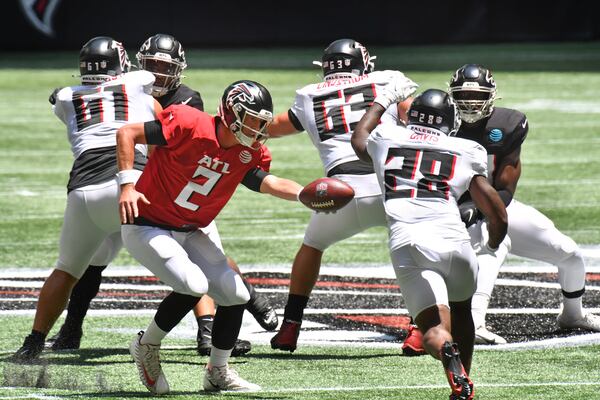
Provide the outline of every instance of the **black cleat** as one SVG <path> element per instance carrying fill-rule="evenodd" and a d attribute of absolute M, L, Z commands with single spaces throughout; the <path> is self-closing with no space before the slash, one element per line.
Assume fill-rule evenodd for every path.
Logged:
<path fill-rule="evenodd" d="M 262 328 L 268 331 L 273 331 L 277 328 L 278 324 L 278 318 L 276 313 L 273 307 L 269 301 L 266 297 L 259 295 L 255 295 L 246 305 L 246 309 L 251 313 Z"/>
<path fill-rule="evenodd" d="M 47 341 L 47 343 L 53 351 L 76 350 L 80 348 L 81 339 L 83 334 L 81 326 L 75 327 L 71 327 L 63 324 L 58 333 Z"/>
<path fill-rule="evenodd" d="M 468 376 L 460 359 L 458 349 L 456 343 L 445 342 L 442 348 L 442 360 L 446 373 L 447 378 L 453 392 L 449 395 L 449 400 L 472 400 L 474 396 L 474 390 L 473 383 Z"/>
<path fill-rule="evenodd" d="M 199 323 L 199 327 L 197 335 L 197 354 L 204 356 L 210 356 L 212 345 L 212 330 L 213 320 L 204 320 Z M 249 341 L 237 339 L 233 348 L 231 356 L 235 357 L 244 355 L 251 351 L 251 344 Z"/>
<path fill-rule="evenodd" d="M 38 336 L 31 334 L 26 337 L 22 346 L 13 355 L 11 359 L 15 362 L 25 363 L 32 362 L 38 359 L 44 348 L 44 339 L 42 336 Z"/>
<path fill-rule="evenodd" d="M 250 341 L 237 339 L 231 354 L 232 357 L 242 356 L 251 351 L 251 345 Z M 210 356 L 211 352 L 212 344 L 209 338 L 208 342 L 204 340 L 198 342 L 197 351 L 199 355 L 206 356 Z"/>

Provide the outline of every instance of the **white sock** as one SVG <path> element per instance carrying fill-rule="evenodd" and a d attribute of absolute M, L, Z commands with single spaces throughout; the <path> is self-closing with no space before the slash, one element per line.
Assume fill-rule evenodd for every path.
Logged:
<path fill-rule="evenodd" d="M 169 333 L 164 331 L 158 327 L 153 318 L 145 332 L 140 340 L 140 344 L 145 344 L 160 345 L 162 339 Z"/>
<path fill-rule="evenodd" d="M 212 346 L 211 351 L 209 362 L 209 367 L 219 367 L 226 366 L 231 355 L 233 348 L 228 350 L 224 350 L 216 348 L 217 347 Z"/>
<path fill-rule="evenodd" d="M 485 293 L 478 292 L 473 295 L 472 300 L 472 316 L 475 329 L 477 329 L 482 326 L 485 327 L 485 323 L 487 311 L 490 300 L 490 296 Z"/>
<path fill-rule="evenodd" d="M 582 306 L 582 297 L 572 298 L 567 298 L 563 296 L 563 301 L 562 299 L 563 307 L 562 314 L 569 319 L 574 320 L 580 319 L 584 317 L 584 312 Z"/>
<path fill-rule="evenodd" d="M 472 313 L 475 329 L 485 325 L 485 319 L 490 300 L 500 268 L 507 253 L 508 249 L 503 243 L 497 252 L 502 254 L 498 257 L 485 254 L 477 256 L 479 267 L 477 279 L 477 287 L 472 299 Z"/>

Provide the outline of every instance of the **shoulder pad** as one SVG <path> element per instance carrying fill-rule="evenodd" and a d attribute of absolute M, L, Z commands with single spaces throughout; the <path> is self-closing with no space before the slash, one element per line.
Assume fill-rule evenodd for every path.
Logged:
<path fill-rule="evenodd" d="M 522 113 L 516 110 L 505 108 L 495 108 L 486 125 L 483 139 L 483 143 L 489 153 L 498 154 L 508 154 L 520 146 L 525 139 L 528 131 L 528 124 L 526 116 Z"/>

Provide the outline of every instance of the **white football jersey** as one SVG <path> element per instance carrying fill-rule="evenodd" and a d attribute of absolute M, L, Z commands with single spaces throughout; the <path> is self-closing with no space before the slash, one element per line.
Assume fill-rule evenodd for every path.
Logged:
<path fill-rule="evenodd" d="M 399 71 L 378 71 L 348 79 L 334 79 L 308 85 L 298 90 L 291 110 L 301 123 L 310 136 L 311 140 L 318 150 L 326 173 L 334 167 L 341 164 L 358 159 L 351 146 L 350 140 L 353 131 L 358 122 L 372 104 L 378 93 L 391 81 L 397 80 L 406 84 L 416 85 Z M 382 117 L 381 122 L 397 124 L 398 117 L 396 104 L 393 104 Z"/>
<path fill-rule="evenodd" d="M 472 178 L 476 175 L 487 176 L 487 154 L 484 148 L 474 141 L 447 136 L 441 133 L 437 135 L 430 131 L 421 132 L 398 126 L 381 124 L 369 136 L 367 147 L 368 152 L 372 158 L 376 174 L 384 196 L 384 203 L 390 229 L 390 246 L 391 250 L 407 245 L 419 245 L 441 253 L 452 251 L 457 242 L 469 241 L 469 236 L 461 219 L 456 201 L 468 190 Z"/>
<path fill-rule="evenodd" d="M 53 107 L 54 114 L 67 125 L 68 137 L 75 160 L 84 152 L 90 149 L 116 146 L 116 131 L 122 126 L 129 123 L 144 122 L 154 120 L 154 98 L 150 95 L 155 76 L 147 71 L 134 71 L 119 76 L 115 79 L 96 85 L 82 85 L 63 88 L 56 94 L 56 103 Z"/>

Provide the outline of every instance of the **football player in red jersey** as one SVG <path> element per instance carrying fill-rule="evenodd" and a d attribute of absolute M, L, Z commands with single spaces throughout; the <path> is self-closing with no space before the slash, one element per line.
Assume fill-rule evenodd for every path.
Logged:
<path fill-rule="evenodd" d="M 140 69 L 150 72 L 155 76 L 151 94 L 164 109 L 173 104 L 186 104 L 204 112 L 203 102 L 200 93 L 181 83 L 182 73 L 187 64 L 183 47 L 177 39 L 167 34 L 157 34 L 148 38 L 141 46 L 136 56 Z M 67 316 L 57 335 L 49 340 L 52 350 L 70 350 L 79 349 L 83 332 L 82 327 L 85 316 L 92 300 L 98 293 L 102 278 L 102 273 L 108 262 L 95 262 L 93 257 L 91 264 L 72 290 L 67 309 Z M 215 307 L 214 301 L 208 296 L 204 296 L 193 310 L 198 323 L 197 350 L 200 355 L 209 355 L 211 348 L 211 336 Z M 246 307 L 265 330 L 274 330 L 278 323 L 277 315 L 267 298 L 258 294 L 250 283 L 243 280 L 252 297 Z M 237 339 L 232 355 L 243 355 L 251 350 L 250 341 Z M 218 231 L 214 221 L 209 227 L 213 240 L 221 242 Z M 240 272 L 234 260 L 228 258 L 229 266 Z M 110 242 L 103 244 L 97 253 L 102 253 Z"/>
<path fill-rule="evenodd" d="M 266 127 L 272 120 L 272 99 L 266 88 L 255 82 L 246 80 L 236 82 L 227 87 L 222 97 L 217 116 L 212 116 L 184 105 L 174 105 L 163 111 L 155 121 L 128 125 L 119 130 L 117 150 L 121 193 L 119 205 L 121 215 L 123 240 L 130 253 L 164 282 L 174 289 L 164 300 L 146 331 L 139 334 L 129 347 L 143 384 L 155 394 L 168 393 L 169 387 L 161 368 L 158 354 L 162 338 L 189 312 L 204 294 L 208 294 L 219 304 L 214 321 L 212 349 L 202 385 L 206 391 L 227 390 L 259 390 L 259 386 L 240 378 L 227 364 L 240 328 L 245 304 L 249 299 L 249 294 L 239 274 L 229 268 L 222 248 L 209 238 L 210 233 L 199 229 L 209 225 L 229 200 L 240 183 L 255 191 L 294 201 L 302 188 L 298 183 L 269 174 L 271 154 L 262 143 L 267 137 Z M 131 179 L 133 149 L 139 142 L 157 146 L 138 183 Z"/>

